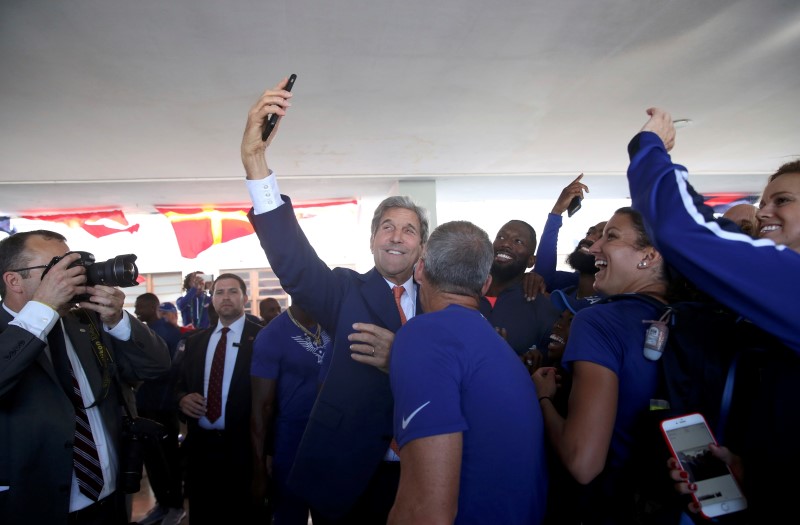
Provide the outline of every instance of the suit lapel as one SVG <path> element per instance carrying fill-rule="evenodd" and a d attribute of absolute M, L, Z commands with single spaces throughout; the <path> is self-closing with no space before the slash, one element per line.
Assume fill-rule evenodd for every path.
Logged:
<path fill-rule="evenodd" d="M 192 382 L 189 392 L 199 392 L 205 395 L 204 384 L 205 362 L 207 353 L 214 350 L 208 348 L 210 338 L 214 328 L 208 328 L 198 335 L 197 339 L 197 344 L 192 348 L 187 347 L 186 350 L 192 353 L 186 355 L 183 359 L 191 359 L 193 371 L 190 375 Z"/>
<path fill-rule="evenodd" d="M 415 287 L 416 305 L 415 316 L 424 313 L 421 302 L 421 298 L 419 284 L 415 281 L 414 280 L 413 285 Z"/>
<path fill-rule="evenodd" d="M 231 385 L 239 384 L 243 382 L 247 384 L 249 389 L 250 379 L 250 372 L 253 344 L 257 331 L 250 330 L 250 323 L 245 321 L 242 335 L 240 340 L 231 381 Z"/>
<path fill-rule="evenodd" d="M 41 351 L 36 359 L 37 363 L 44 369 L 47 374 L 56 385 L 61 389 L 61 384 L 56 375 L 52 362 L 45 351 Z M 2 305 L 4 304 L 0 300 L 0 330 L 5 331 L 9 323 L 13 320 L 13 316 L 8 313 Z M 37 337 L 32 335 L 31 335 L 31 337 Z"/>

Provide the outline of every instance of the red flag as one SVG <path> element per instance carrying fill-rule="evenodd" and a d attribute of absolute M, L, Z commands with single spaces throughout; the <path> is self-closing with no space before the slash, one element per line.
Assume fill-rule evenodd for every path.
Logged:
<path fill-rule="evenodd" d="M 185 258 L 193 259 L 212 246 L 252 234 L 254 231 L 247 217 L 249 206 L 198 207 L 193 208 L 156 206 L 157 210 L 166 216 L 174 230 L 181 254 Z M 315 208 L 348 204 L 356 204 L 356 199 L 319 201 L 294 204 L 298 218 L 302 218 L 315 215 L 309 208 Z"/>
<path fill-rule="evenodd" d="M 35 215 L 23 216 L 24 219 L 63 223 L 71 227 L 80 227 L 95 237 L 98 238 L 121 232 L 128 232 L 132 233 L 138 231 L 139 224 L 130 225 L 124 213 L 120 210 L 113 210 L 109 211 L 98 211 L 79 213 L 67 213 L 47 215 Z"/>
<path fill-rule="evenodd" d="M 157 207 L 158 211 L 166 216 L 171 223 L 176 236 L 181 254 L 185 258 L 194 259 L 202 252 L 214 245 L 219 244 L 254 233 L 247 217 L 247 210 L 240 207 L 200 208 L 173 208 Z"/>

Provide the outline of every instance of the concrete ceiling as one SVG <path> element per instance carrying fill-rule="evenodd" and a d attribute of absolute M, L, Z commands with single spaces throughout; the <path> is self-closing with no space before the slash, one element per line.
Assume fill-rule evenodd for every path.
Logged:
<path fill-rule="evenodd" d="M 298 75 L 293 106 L 270 150 L 270 166 L 279 173 L 282 189 L 296 200 L 386 196 L 398 181 L 435 180 L 477 195 L 500 180 L 511 198 L 520 198 L 512 181 L 562 187 L 580 171 L 600 196 L 626 197 L 626 143 L 646 120 L 645 109 L 656 104 L 694 123 L 680 130 L 674 158 L 688 167 L 701 191 L 758 191 L 775 167 L 800 155 L 800 3 L 795 0 L 496 0 L 491 2 L 472 0 L 270 0 L 70 0 L 2 0 L 0 10 L 0 216 L 60 210 L 119 209 L 135 213 L 152 213 L 154 206 L 247 203 L 238 147 L 248 109 L 264 90 L 292 72 Z"/>

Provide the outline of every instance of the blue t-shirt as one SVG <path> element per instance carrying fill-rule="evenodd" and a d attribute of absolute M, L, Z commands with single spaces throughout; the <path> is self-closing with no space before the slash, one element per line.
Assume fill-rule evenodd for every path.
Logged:
<path fill-rule="evenodd" d="M 317 395 L 319 371 L 324 353 L 330 349 L 331 338 L 322 330 L 322 346 L 317 346 L 314 341 L 295 325 L 284 311 L 259 332 L 254 343 L 250 375 L 266 379 L 273 379 L 277 381 L 277 406 L 275 426 L 275 453 L 276 457 L 289 450 L 293 455 L 299 442 Z"/>
<path fill-rule="evenodd" d="M 570 336 L 562 360 L 564 367 L 572 373 L 574 361 L 592 362 L 609 369 L 617 375 L 619 388 L 617 413 L 606 464 L 612 468 L 621 468 L 630 457 L 632 444 L 638 431 L 637 424 L 640 415 L 650 410 L 650 401 L 655 395 L 658 385 L 659 370 L 657 362 L 646 359 L 643 354 L 645 332 L 650 325 L 641 321 L 658 319 L 660 312 L 652 305 L 636 299 L 619 299 L 609 303 L 601 303 L 579 311 L 574 317 L 570 330 Z"/>
<path fill-rule="evenodd" d="M 537 345 L 541 349 L 546 349 L 553 324 L 560 317 L 561 313 L 544 294 L 539 294 L 533 302 L 525 299 L 521 283 L 517 283 L 508 287 L 498 294 L 494 307 L 484 296 L 480 299 L 479 310 L 493 327 L 505 328 L 507 332 L 506 342 L 520 355 L 524 354 L 532 345 Z"/>
<path fill-rule="evenodd" d="M 478 311 L 453 305 L 442 310 L 414 317 L 397 333 L 392 351 L 390 379 L 395 402 L 394 417 L 395 436 L 400 447 L 415 439 L 461 431 L 463 443 L 457 524 L 480 524 L 493 523 L 534 525 L 540 523 L 545 509 L 547 478 L 543 422 L 533 383 L 519 358 Z"/>

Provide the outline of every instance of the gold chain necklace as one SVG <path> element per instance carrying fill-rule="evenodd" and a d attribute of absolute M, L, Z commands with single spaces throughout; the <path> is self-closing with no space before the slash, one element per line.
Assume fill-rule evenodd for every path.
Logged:
<path fill-rule="evenodd" d="M 301 331 L 305 333 L 309 341 L 313 340 L 313 342 L 316 347 L 322 347 L 321 334 L 321 327 L 319 323 L 316 324 L 316 333 L 313 333 L 296 320 L 292 314 L 290 307 L 285 311 L 287 311 L 289 317 L 293 324 L 295 324 Z"/>

